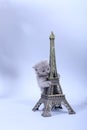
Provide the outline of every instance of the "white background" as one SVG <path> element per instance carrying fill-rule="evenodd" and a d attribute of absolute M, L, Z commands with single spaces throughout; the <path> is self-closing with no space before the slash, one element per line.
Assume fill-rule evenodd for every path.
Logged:
<path fill-rule="evenodd" d="M 60 0 L 62 1 L 56 0 L 34 0 L 36 1 L 30 0 L 0 0 L 0 130 L 31 130 L 40 129 L 45 130 L 50 129 L 58 129 L 65 130 L 63 129 L 72 130 L 78 130 L 87 129 L 86 121 L 87 119 L 87 93 L 86 95 L 87 87 L 87 10 L 86 6 L 87 4 L 86 0 L 76 0 L 71 1 L 67 0 Z M 51 113 L 54 115 L 50 118 L 45 118 L 41 117 L 41 111 L 33 113 L 32 109 L 40 97 L 40 91 L 38 87 L 35 74 L 32 66 L 38 62 L 45 59 L 49 59 L 49 36 L 51 31 L 54 31 L 55 37 L 56 37 L 55 42 L 56 55 L 57 65 L 57 69 L 61 76 L 60 82 L 64 93 L 67 99 L 73 108 L 76 112 L 76 114 L 71 116 L 67 114 L 67 111 L 64 107 L 64 110 L 59 112 Z"/>

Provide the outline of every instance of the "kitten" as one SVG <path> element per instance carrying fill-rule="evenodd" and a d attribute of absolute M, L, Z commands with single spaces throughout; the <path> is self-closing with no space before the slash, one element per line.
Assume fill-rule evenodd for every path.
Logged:
<path fill-rule="evenodd" d="M 42 61 L 38 63 L 33 67 L 36 73 L 37 77 L 37 81 L 40 88 L 43 93 L 44 88 L 50 87 L 51 85 L 51 81 L 48 80 L 49 72 L 50 72 L 50 68 L 48 62 L 49 61 L 44 60 L 46 61 Z"/>

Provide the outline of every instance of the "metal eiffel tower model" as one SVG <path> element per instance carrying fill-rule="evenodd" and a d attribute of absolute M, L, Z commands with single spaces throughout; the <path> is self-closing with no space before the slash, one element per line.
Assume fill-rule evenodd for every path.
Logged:
<path fill-rule="evenodd" d="M 54 109 L 54 110 L 62 108 L 62 104 L 63 105 L 67 108 L 69 114 L 75 114 L 74 110 L 72 108 L 67 101 L 64 94 L 63 94 L 61 86 L 59 80 L 59 76 L 57 72 L 56 63 L 55 51 L 55 47 L 54 43 L 55 37 L 52 31 L 51 34 L 49 38 L 50 40 L 50 58 L 49 62 L 50 68 L 49 80 L 51 81 L 51 86 L 48 88 L 44 88 L 44 92 L 41 95 L 41 97 L 32 110 L 34 111 L 38 110 L 41 104 L 43 103 L 44 105 L 44 107 L 42 115 L 43 117 L 47 117 L 51 116 L 51 110 Z"/>

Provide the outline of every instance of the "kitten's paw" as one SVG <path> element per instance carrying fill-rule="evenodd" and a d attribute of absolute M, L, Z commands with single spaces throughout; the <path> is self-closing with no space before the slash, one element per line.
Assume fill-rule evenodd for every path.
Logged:
<path fill-rule="evenodd" d="M 49 87 L 51 86 L 51 82 L 49 80 L 47 83 Z"/>

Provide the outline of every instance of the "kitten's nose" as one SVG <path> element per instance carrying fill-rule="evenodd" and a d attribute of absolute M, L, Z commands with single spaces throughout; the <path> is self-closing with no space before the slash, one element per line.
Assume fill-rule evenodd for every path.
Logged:
<path fill-rule="evenodd" d="M 49 74 L 49 71 L 47 71 L 47 74 Z"/>

